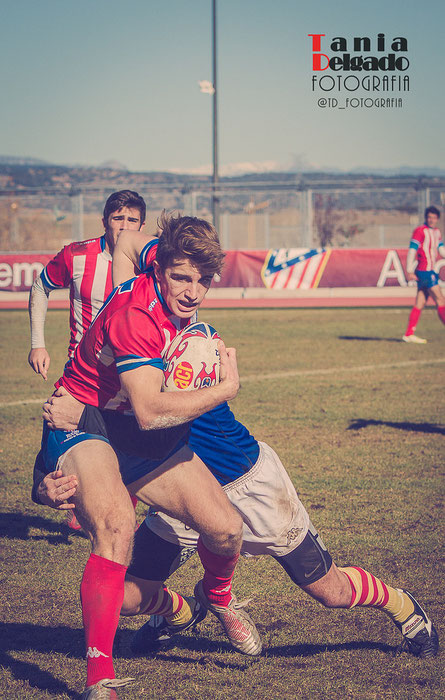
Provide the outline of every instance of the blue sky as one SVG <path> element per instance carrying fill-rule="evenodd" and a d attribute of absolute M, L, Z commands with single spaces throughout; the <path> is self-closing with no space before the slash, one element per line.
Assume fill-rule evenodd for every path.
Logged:
<path fill-rule="evenodd" d="M 390 168 L 402 165 L 445 167 L 444 129 L 445 93 L 443 85 L 445 2 L 438 0 L 413 3 L 409 0 L 313 2 L 293 0 L 218 0 L 220 166 L 241 163 L 285 168 L 294 161 L 313 166 L 346 169 L 362 166 Z M 62 164 L 97 165 L 112 158 L 134 170 L 199 170 L 211 162 L 211 97 L 200 92 L 197 81 L 211 78 L 211 0 L 87 0 L 3 0 L 0 51 L 0 83 L 2 97 L 0 155 L 30 156 Z M 311 92 L 311 44 L 307 33 L 325 33 L 327 38 L 369 36 L 374 40 L 380 31 L 389 39 L 395 36 L 407 36 L 411 91 L 404 93 L 379 93 L 372 96 L 403 96 L 403 107 L 396 109 L 359 108 L 341 110 L 317 107 L 317 98 L 326 94 Z M 356 95 L 370 97 L 362 91 Z"/>

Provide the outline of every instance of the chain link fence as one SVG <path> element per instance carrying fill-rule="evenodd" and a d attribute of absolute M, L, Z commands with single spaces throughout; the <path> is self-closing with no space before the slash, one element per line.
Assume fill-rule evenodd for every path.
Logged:
<path fill-rule="evenodd" d="M 276 185 L 272 187 L 224 186 L 218 194 L 219 206 L 219 232 L 224 249 L 246 250 L 284 248 L 307 248 L 325 246 L 360 248 L 394 248 L 407 246 L 413 228 L 422 222 L 423 207 L 433 204 L 443 210 L 445 203 L 445 190 L 425 188 L 420 190 L 400 187 L 339 189 L 332 186 L 328 188 L 304 189 Z M 0 191 L 0 250 L 5 252 L 56 251 L 69 242 L 96 237 L 103 233 L 102 218 L 103 203 L 113 190 L 98 189 L 64 193 L 38 191 L 24 194 Z M 162 210 L 174 210 L 211 220 L 212 196 L 210 188 L 202 189 L 158 188 L 151 186 L 137 188 L 147 203 L 146 231 L 155 232 L 157 219 Z"/>

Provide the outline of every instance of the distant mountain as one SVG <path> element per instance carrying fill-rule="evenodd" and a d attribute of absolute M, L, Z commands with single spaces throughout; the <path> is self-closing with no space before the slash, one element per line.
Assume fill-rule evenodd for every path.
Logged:
<path fill-rule="evenodd" d="M 294 156 L 290 163 L 281 163 L 277 161 L 246 161 L 221 164 L 219 170 L 220 178 L 235 178 L 250 175 L 266 176 L 270 174 L 280 174 L 285 175 L 292 174 L 299 175 L 313 173 L 333 174 L 343 176 L 354 174 L 383 176 L 387 177 L 396 176 L 406 176 L 445 177 L 445 169 L 431 166 L 397 166 L 393 168 L 380 168 L 361 166 L 350 169 L 328 167 L 308 162 L 304 156 Z M 210 176 L 213 170 L 212 165 L 208 164 L 192 168 L 173 168 L 168 171 L 179 176 Z"/>
<path fill-rule="evenodd" d="M 164 171 L 156 172 L 130 172 L 120 162 L 108 161 L 97 167 L 55 165 L 43 161 L 18 157 L 0 156 L 0 194 L 19 193 L 25 190 L 31 193 L 40 189 L 51 195 L 57 192 L 71 195 L 82 191 L 101 198 L 109 191 L 125 189 L 163 193 L 168 192 L 171 199 L 166 206 L 173 208 L 183 206 L 183 195 L 193 191 L 208 190 L 211 180 L 206 170 L 197 169 L 193 172 Z M 430 187 L 445 187 L 445 170 L 437 167 L 426 167 L 422 168 L 403 166 L 392 169 L 386 168 L 358 168 L 349 171 L 325 168 L 307 163 L 303 157 L 297 157 L 286 168 L 277 162 L 256 162 L 233 163 L 220 171 L 220 185 L 235 192 L 238 185 L 244 190 L 248 187 L 276 188 L 283 184 L 287 190 L 304 185 L 317 189 L 330 188 L 337 182 L 343 187 L 353 189 L 361 185 L 377 188 L 386 180 L 388 187 L 407 187 L 413 189 L 407 201 L 401 199 L 401 205 L 413 208 L 418 180 L 431 181 Z M 361 194 L 362 200 L 354 200 L 356 206 L 365 207 L 369 203 Z"/>
<path fill-rule="evenodd" d="M 236 178 L 248 175 L 264 177 L 271 175 L 299 175 L 313 173 L 335 174 L 340 176 L 353 175 L 364 175 L 389 177 L 393 176 L 430 177 L 445 177 L 445 168 L 433 166 L 412 166 L 404 165 L 391 168 L 380 168 L 363 166 L 347 169 L 328 167 L 309 162 L 304 154 L 294 154 L 287 163 L 281 163 L 277 161 L 246 161 L 220 164 L 219 174 L 221 178 Z M 209 164 L 191 168 L 172 168 L 155 173 L 151 171 L 130 171 L 127 166 L 115 159 L 109 159 L 96 166 L 88 166 L 80 164 L 59 165 L 41 159 L 24 156 L 10 156 L 0 155 L 0 166 L 31 168 L 54 169 L 61 173 L 75 173 L 76 185 L 83 179 L 81 173 L 85 173 L 85 181 L 92 181 L 91 173 L 100 173 L 105 170 L 117 175 L 135 175 L 158 176 L 163 176 L 167 179 L 176 176 L 180 178 L 202 178 L 206 179 L 211 176 L 213 166 Z"/>
<path fill-rule="evenodd" d="M 52 165 L 48 162 L 40 159 L 29 157 L 7 156 L 0 156 L 0 165 L 11 165 L 34 166 L 43 166 Z"/>
<path fill-rule="evenodd" d="M 352 173 L 373 175 L 394 176 L 414 176 L 437 177 L 445 177 L 445 169 L 437 167 L 425 166 L 403 166 L 392 168 L 372 168 L 363 166 L 352 169 L 348 172 Z"/>
<path fill-rule="evenodd" d="M 123 171 L 128 172 L 128 167 L 116 160 L 110 159 L 97 166 L 98 169 L 105 169 Z"/>
<path fill-rule="evenodd" d="M 440 192 L 445 191 L 445 171 L 438 168 L 413 168 L 406 166 L 393 169 L 358 168 L 353 171 L 326 169 L 300 161 L 301 171 L 295 167 L 295 162 L 285 170 L 279 163 L 240 163 L 237 169 L 233 163 L 228 171 L 231 175 L 220 175 L 222 211 L 229 213 L 244 211 L 248 202 L 257 198 L 266 199 L 265 193 L 270 191 L 270 211 L 298 206 L 295 195 L 299 189 L 309 188 L 340 209 L 397 209 L 415 214 L 418 209 L 418 187 L 431 187 L 433 205 L 440 203 Z M 63 195 L 64 205 L 68 211 L 75 204 L 68 204 L 68 198 L 82 194 L 82 205 L 85 212 L 99 212 L 105 198 L 113 191 L 131 189 L 149 197 L 151 209 L 186 210 L 191 209 L 193 200 L 189 195 L 194 191 L 198 209 L 203 216 L 207 216 L 211 198 L 211 177 L 199 171 L 193 174 L 173 172 L 129 172 L 119 163 L 112 161 L 96 167 L 54 165 L 33 159 L 12 158 L 3 156 L 0 160 L 0 196 L 37 195 L 38 206 L 54 207 L 54 196 Z M 33 200 L 31 196 L 25 205 L 31 207 Z"/>

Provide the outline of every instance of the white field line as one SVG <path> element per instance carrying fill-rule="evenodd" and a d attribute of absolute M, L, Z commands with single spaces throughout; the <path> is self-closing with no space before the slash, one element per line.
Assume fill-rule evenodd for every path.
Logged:
<path fill-rule="evenodd" d="M 324 369 L 304 370 L 290 370 L 286 371 L 269 373 L 263 373 L 259 376 L 251 375 L 242 376 L 241 380 L 241 384 L 255 382 L 259 382 L 263 380 L 275 379 L 304 376 L 311 376 L 334 375 L 338 373 L 345 373 L 360 372 L 387 369 L 394 369 L 414 366 L 445 363 L 445 358 L 438 358 L 440 359 L 419 360 L 379 364 L 362 365 L 346 367 L 336 367 Z"/>
<path fill-rule="evenodd" d="M 325 369 L 303 370 L 291 370 L 280 372 L 264 373 L 259 376 L 249 375 L 243 376 L 241 383 L 259 382 L 264 380 L 303 376 L 312 376 L 333 375 L 339 373 L 347 373 L 368 371 L 386 369 L 400 368 L 433 364 L 445 364 L 445 358 L 409 361 L 395 363 L 375 364 L 344 367 L 337 367 Z M 4 403 L 0 403 L 0 408 L 12 407 L 14 406 L 34 404 L 42 404 L 46 401 L 48 397 L 36 399 L 25 399 Z"/>
<path fill-rule="evenodd" d="M 47 397 L 38 399 L 24 399 L 11 402 L 4 403 L 0 403 L 0 408 L 6 407 L 10 407 L 24 405 L 35 404 L 39 404 L 43 405 L 47 400 L 48 396 Z"/>

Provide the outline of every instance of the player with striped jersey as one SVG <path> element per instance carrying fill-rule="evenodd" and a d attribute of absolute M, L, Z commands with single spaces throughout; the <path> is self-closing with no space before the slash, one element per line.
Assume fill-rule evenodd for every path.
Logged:
<path fill-rule="evenodd" d="M 423 309 L 430 294 L 436 304 L 438 314 L 441 321 L 445 324 L 445 298 L 439 286 L 439 276 L 435 266 L 439 256 L 445 258 L 445 247 L 437 224 L 440 217 L 440 211 L 432 205 L 425 210 L 425 223 L 414 231 L 410 242 L 407 259 L 407 272 L 408 280 L 416 280 L 418 289 L 414 306 L 410 314 L 408 324 L 403 341 L 409 343 L 423 344 L 428 341 L 415 335 L 416 327 Z"/>
<path fill-rule="evenodd" d="M 101 237 L 84 241 L 74 242 L 64 247 L 47 265 L 36 279 L 30 291 L 29 308 L 31 331 L 31 350 L 28 357 L 28 361 L 32 368 L 46 380 L 50 362 L 50 356 L 45 346 L 44 327 L 49 295 L 55 289 L 70 288 L 70 337 L 68 355 L 71 358 L 78 343 L 112 290 L 111 263 L 113 251 L 120 232 L 124 229 L 139 230 L 145 225 L 146 206 L 142 197 L 135 191 L 123 190 L 114 193 L 107 199 L 104 209 L 102 221 L 105 231 Z"/>
<path fill-rule="evenodd" d="M 76 347 L 113 288 L 111 266 L 113 250 L 122 229 L 141 230 L 145 223 L 146 213 L 145 201 L 137 192 L 129 190 L 121 190 L 110 195 L 105 203 L 102 220 L 104 233 L 101 237 L 84 241 L 74 242 L 64 247 L 47 265 L 31 287 L 29 302 L 29 312 L 31 331 L 31 350 L 28 357 L 28 361 L 32 368 L 46 380 L 50 362 L 50 356 L 45 346 L 44 329 L 49 294 L 55 289 L 70 288 L 70 337 L 67 357 L 72 358 Z M 81 529 L 69 503 L 64 508 L 67 512 L 66 524 L 73 530 Z M 132 499 L 135 508 L 138 499 Z"/>

